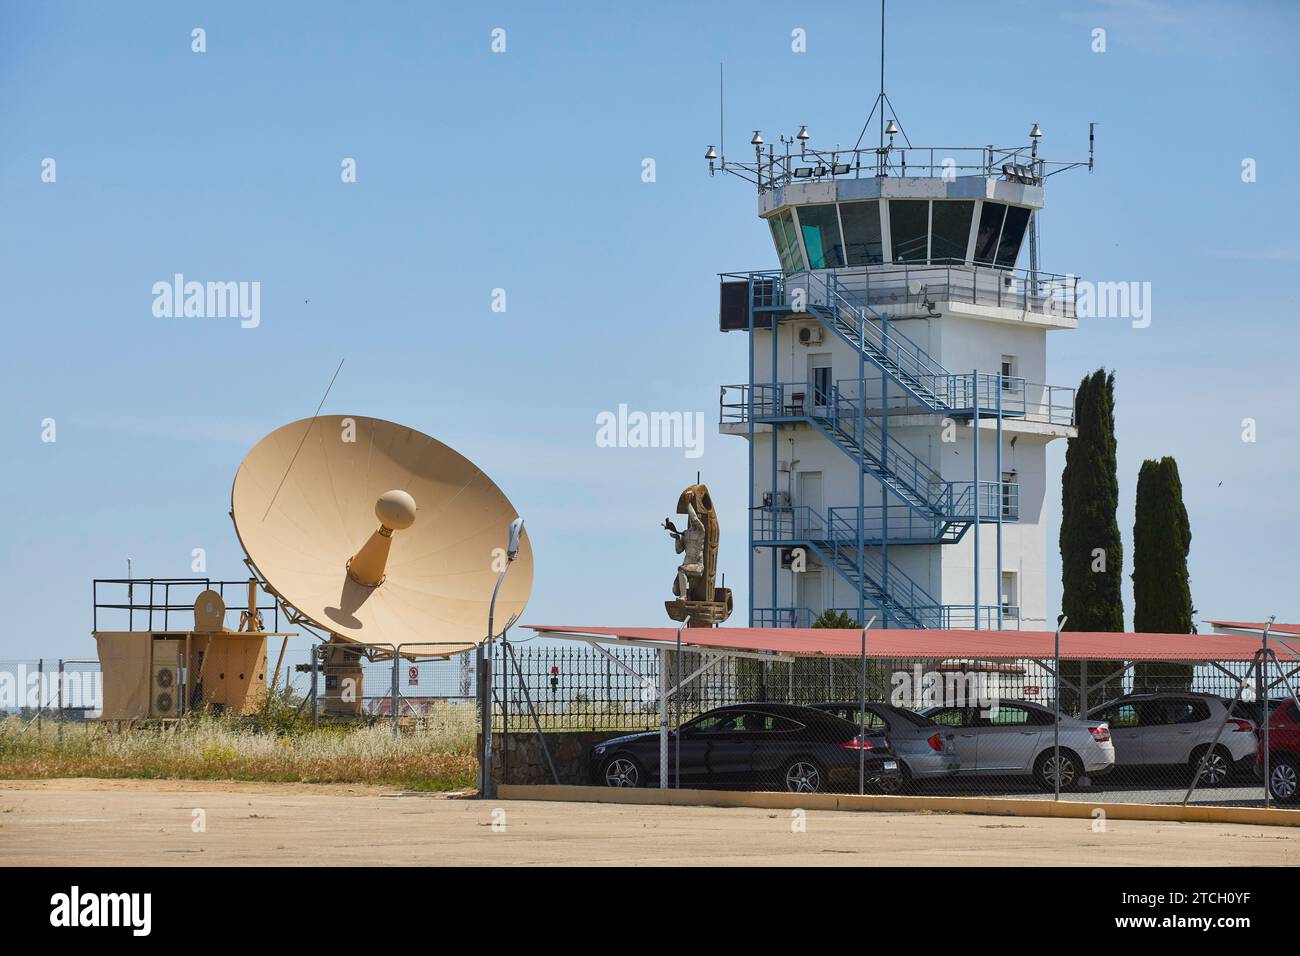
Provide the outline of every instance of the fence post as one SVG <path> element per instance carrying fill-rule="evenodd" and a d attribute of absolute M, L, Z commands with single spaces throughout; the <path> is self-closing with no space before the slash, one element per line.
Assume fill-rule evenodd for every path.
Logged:
<path fill-rule="evenodd" d="M 674 743 L 674 788 L 680 788 L 680 738 L 682 699 L 684 692 L 682 685 L 682 667 L 681 628 L 679 627 L 676 633 L 676 651 L 675 656 L 676 670 L 675 681 L 676 685 Z"/>
<path fill-rule="evenodd" d="M 1054 640 L 1053 672 L 1054 700 L 1054 743 L 1053 747 L 1054 773 L 1054 801 L 1060 801 L 1060 788 L 1061 770 L 1059 741 L 1060 731 L 1060 695 L 1061 683 L 1059 647 L 1061 630 L 1068 618 L 1062 613 L 1058 617 Z"/>
<path fill-rule="evenodd" d="M 1265 803 L 1265 809 L 1271 808 L 1271 788 L 1270 784 L 1271 762 L 1269 725 L 1271 716 L 1269 708 L 1268 645 L 1269 634 L 1276 616 L 1272 615 L 1266 622 L 1262 636 L 1262 651 L 1260 665 L 1263 676 L 1261 684 L 1262 694 L 1258 695 L 1261 705 L 1261 719 L 1263 723 L 1262 741 L 1263 755 L 1262 759 Z"/>
<path fill-rule="evenodd" d="M 860 710 L 858 749 L 859 754 L 858 791 L 859 795 L 865 794 L 865 749 L 864 751 L 866 716 L 865 710 L 866 696 L 866 662 L 867 640 L 867 629 L 865 625 L 861 631 L 860 671 L 859 676 L 860 692 L 859 696 Z"/>
<path fill-rule="evenodd" d="M 399 669 L 401 657 L 399 651 L 400 645 L 395 645 L 391 678 L 391 702 L 392 736 L 395 740 L 399 733 L 399 701 L 400 697 L 399 684 Z"/>
<path fill-rule="evenodd" d="M 661 647 L 657 652 L 660 732 L 659 747 L 659 789 L 667 789 L 668 783 L 668 729 L 669 725 L 667 700 L 668 686 L 668 670 L 667 651 Z"/>
<path fill-rule="evenodd" d="M 492 714 L 493 702 L 492 671 L 492 658 L 491 647 L 485 646 L 485 642 L 480 642 L 478 649 L 481 712 L 480 717 L 480 734 L 482 742 L 480 768 L 480 799 L 490 799 L 493 795 L 493 778 Z"/>
<path fill-rule="evenodd" d="M 36 719 L 38 734 L 38 740 L 42 738 L 43 726 L 42 719 L 44 704 L 43 658 L 39 658 L 38 663 L 37 713 Z"/>
<path fill-rule="evenodd" d="M 58 666 L 57 712 L 56 716 L 59 742 L 61 746 L 63 739 L 63 709 L 64 705 L 63 696 L 64 672 L 64 659 L 58 659 Z"/>
<path fill-rule="evenodd" d="M 313 645 L 309 652 L 309 657 L 311 680 L 311 719 L 313 729 L 317 727 L 318 721 L 318 653 L 320 649 L 319 645 Z"/>

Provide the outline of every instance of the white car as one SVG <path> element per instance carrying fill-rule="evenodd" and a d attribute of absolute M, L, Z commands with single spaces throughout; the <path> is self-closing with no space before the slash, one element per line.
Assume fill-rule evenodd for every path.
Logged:
<path fill-rule="evenodd" d="M 1089 716 L 1106 721 L 1110 727 L 1116 751 L 1116 765 L 1124 769 L 1143 767 L 1179 767 L 1194 772 L 1222 727 L 1217 746 L 1206 762 L 1199 782 L 1214 787 L 1223 784 L 1234 771 L 1244 775 L 1253 771 L 1258 742 L 1254 723 L 1249 719 L 1245 705 L 1238 705 L 1233 717 L 1225 721 L 1229 702 L 1215 695 L 1197 693 L 1168 692 L 1162 693 L 1126 695 L 1092 710 Z"/>
<path fill-rule="evenodd" d="M 1055 790 L 1057 768 L 1054 756 L 1054 711 L 1042 705 L 1021 700 L 1000 701 L 994 707 L 968 706 L 937 706 L 920 711 L 938 724 L 952 727 L 960 765 L 957 776 L 1032 776 L 1037 784 L 1047 790 Z M 1104 721 L 1078 718 L 1062 714 L 1059 727 L 1060 769 L 1060 789 L 1064 791 L 1076 788 L 1083 777 L 1095 777 L 1112 770 L 1116 757 L 1108 726 Z"/>

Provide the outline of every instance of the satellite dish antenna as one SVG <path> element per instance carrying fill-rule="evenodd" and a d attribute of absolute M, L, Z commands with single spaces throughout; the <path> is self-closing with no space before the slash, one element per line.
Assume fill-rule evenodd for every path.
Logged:
<path fill-rule="evenodd" d="M 924 291 L 925 287 L 918 279 L 911 279 L 908 283 L 908 288 L 911 295 L 919 295 Z"/>
<path fill-rule="evenodd" d="M 232 488 L 232 520 L 249 562 L 271 591 L 309 623 L 329 632 L 334 640 L 372 646 L 375 652 L 390 654 L 396 645 L 404 656 L 444 657 L 473 648 L 486 638 L 489 604 L 508 550 L 518 551 L 497 599 L 498 620 L 512 620 L 521 614 L 530 594 L 533 570 L 531 547 L 515 508 L 485 473 L 455 450 L 420 432 L 388 421 L 360 416 L 322 416 L 286 424 L 259 441 L 241 463 Z"/>

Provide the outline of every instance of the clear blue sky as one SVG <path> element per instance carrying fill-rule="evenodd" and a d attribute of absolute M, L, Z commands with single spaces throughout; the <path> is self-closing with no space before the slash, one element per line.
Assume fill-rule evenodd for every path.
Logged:
<path fill-rule="evenodd" d="M 324 411 L 389 417 L 434 435 L 480 463 L 526 515 L 539 566 L 527 621 L 554 623 L 659 623 L 677 561 L 659 523 L 699 468 L 721 506 L 724 569 L 744 608 L 745 440 L 716 435 L 718 385 L 745 378 L 744 337 L 716 332 L 717 271 L 774 267 L 776 258 L 747 183 L 708 177 L 701 154 L 717 137 L 717 71 L 726 60 L 728 144 L 733 155 L 756 126 L 771 139 L 806 122 L 821 145 L 854 141 L 876 90 L 878 32 L 874 3 L 746 4 L 408 4 L 116 3 L 4 4 L 0 11 L 0 277 L 3 472 L 0 658 L 91 655 L 90 579 L 101 575 L 186 576 L 193 547 L 205 547 L 212 577 L 242 577 L 241 554 L 226 511 L 238 461 L 262 434 L 313 411 L 337 363 L 347 359 Z M 1192 593 L 1201 615 L 1300 620 L 1294 553 L 1300 529 L 1297 399 L 1297 90 L 1300 17 L 1296 4 L 1137 0 L 893 4 L 888 88 L 914 144 L 1016 144 L 1039 121 L 1047 157 L 1084 157 L 1088 121 L 1098 122 L 1098 170 L 1054 178 L 1043 223 L 1043 268 L 1097 280 L 1153 283 L 1151 328 L 1100 319 L 1051 337 L 1050 382 L 1069 385 L 1101 364 L 1117 371 L 1122 528 L 1130 537 L 1135 473 L 1143 457 L 1177 456 L 1192 521 Z M 641 410 L 702 411 L 709 426 L 701 459 L 673 450 L 597 448 L 595 416 L 622 403 Z M 179 272 L 193 279 L 261 282 L 261 325 L 153 316 L 151 286 Z M 339 181 L 344 157 L 357 159 L 358 183 Z M 506 29 L 507 52 L 490 53 L 492 28 Z M 808 52 L 790 52 L 792 29 L 806 29 Z M 206 29 L 207 53 L 191 53 L 192 28 Z M 1244 157 L 1258 161 L 1258 182 L 1240 181 Z M 490 311 L 492 289 L 507 290 L 507 313 Z M 1245 417 L 1258 420 L 1258 442 L 1239 439 Z M 1094 27 L 1107 30 L 1107 53 L 1090 51 Z M 42 419 L 57 420 L 57 443 L 41 442 Z M 57 183 L 40 181 L 45 157 L 57 160 Z M 657 182 L 641 182 L 645 157 L 657 161 Z"/>

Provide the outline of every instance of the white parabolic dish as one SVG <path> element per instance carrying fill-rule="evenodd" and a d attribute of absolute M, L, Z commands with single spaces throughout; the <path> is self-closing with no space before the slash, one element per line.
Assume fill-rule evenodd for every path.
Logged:
<path fill-rule="evenodd" d="M 360 416 L 323 416 L 286 424 L 259 441 L 241 463 L 232 488 L 232 518 L 244 552 L 268 586 L 306 619 L 345 640 L 374 646 L 403 645 L 402 654 L 439 657 L 469 649 L 486 637 L 489 602 L 503 563 L 509 525 L 518 514 L 500 489 L 472 462 L 431 437 L 393 422 Z M 381 526 L 375 510 L 380 497 L 393 490 L 409 493 L 417 509 L 413 524 L 393 532 L 383 582 L 368 588 L 348 575 L 347 563 Z M 531 547 L 525 531 L 496 603 L 495 629 L 522 612 L 531 591 L 533 571 Z"/>

